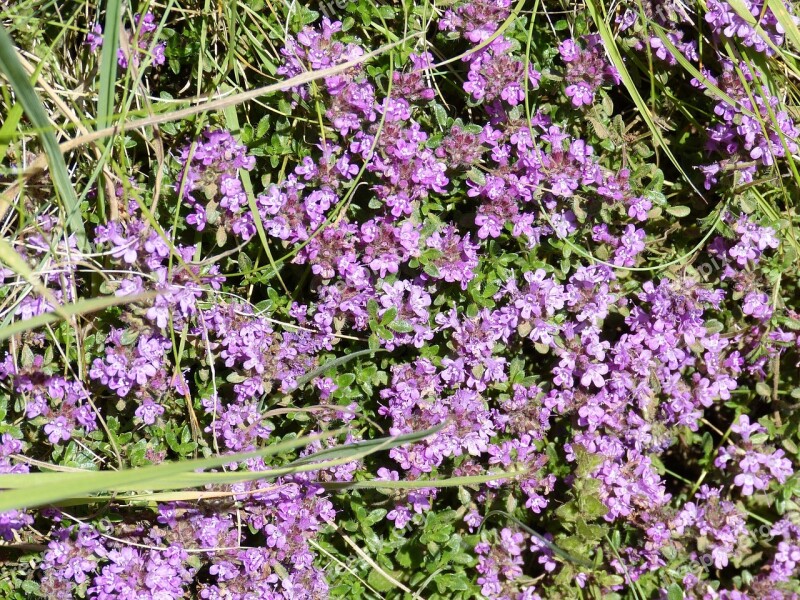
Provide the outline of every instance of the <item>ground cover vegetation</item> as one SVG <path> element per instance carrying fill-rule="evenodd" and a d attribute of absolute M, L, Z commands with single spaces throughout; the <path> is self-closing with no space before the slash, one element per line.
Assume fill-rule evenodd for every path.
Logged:
<path fill-rule="evenodd" d="M 143 1 L 5 0 L 0 5 L 0 178 L 0 597 L 12 599 L 472 599 L 628 598 L 783 599 L 800 595 L 799 435 L 800 367 L 799 215 L 800 11 L 786 0 L 492 0 L 299 2 L 200 0 Z"/>

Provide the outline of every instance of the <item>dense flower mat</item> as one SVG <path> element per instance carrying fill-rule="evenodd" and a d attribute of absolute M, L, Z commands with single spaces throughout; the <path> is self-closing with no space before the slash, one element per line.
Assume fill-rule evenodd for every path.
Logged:
<path fill-rule="evenodd" d="M 123 6 L 117 44 L 109 50 L 105 7 L 67 3 L 46 19 L 35 1 L 3 6 L 4 25 L 56 94 L 38 89 L 62 140 L 81 134 L 66 124 L 56 99 L 70 80 L 83 90 L 60 100 L 93 119 L 103 68 L 116 73 L 116 122 L 158 116 L 171 99 L 201 94 L 203 103 L 292 78 L 279 91 L 89 143 L 65 155 L 86 233 L 75 231 L 46 174 L 25 169 L 42 150 L 24 118 L 17 136 L 3 137 L 6 196 L 2 235 L 21 261 L 3 253 L 0 360 L 0 469 L 5 474 L 115 470 L 265 448 L 305 435 L 323 433 L 314 443 L 225 465 L 224 472 L 264 471 L 264 478 L 227 485 L 141 487 L 0 513 L 2 597 L 66 599 L 541 598 L 795 599 L 800 591 L 800 516 L 797 500 L 800 298 L 798 287 L 798 32 L 794 4 L 768 0 L 525 2 L 286 4 L 181 2 Z M 91 297 L 120 297 L 118 305 L 43 325 L 36 317 Z M 359 441 L 428 431 L 414 441 L 356 455 L 330 450 Z M 14 93 L 3 91 L 3 113 L 13 115 Z M 38 326 L 5 334 L 5 328 L 28 321 Z M 308 468 L 320 451 L 330 464 Z"/>

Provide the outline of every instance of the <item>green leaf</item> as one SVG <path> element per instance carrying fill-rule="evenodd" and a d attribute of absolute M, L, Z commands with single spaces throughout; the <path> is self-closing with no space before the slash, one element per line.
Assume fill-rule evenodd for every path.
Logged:
<path fill-rule="evenodd" d="M 442 128 L 446 126 L 448 118 L 446 110 L 438 103 L 433 103 L 433 110 L 434 114 L 437 124 Z"/>
<path fill-rule="evenodd" d="M 590 474 L 599 464 L 603 462 L 603 457 L 599 455 L 589 453 L 583 446 L 578 444 L 574 446 L 574 451 L 576 458 L 577 465 L 576 474 L 580 477 L 584 477 Z"/>
<path fill-rule="evenodd" d="M 760 381 L 756 383 L 755 388 L 756 393 L 763 397 L 770 397 L 772 393 L 770 386 L 765 383 Z"/>
<path fill-rule="evenodd" d="M 373 525 L 383 520 L 386 515 L 388 511 L 382 508 L 378 508 L 373 510 L 367 515 L 361 521 L 368 525 Z"/>
<path fill-rule="evenodd" d="M 256 139 L 260 139 L 264 137 L 268 131 L 270 124 L 270 119 L 269 115 L 264 115 L 258 123 L 256 128 L 255 135 Z"/>
<path fill-rule="evenodd" d="M 410 550 L 406 548 L 402 548 L 394 554 L 394 557 L 401 566 L 407 569 L 411 568 L 413 563 L 412 554 Z"/>
<path fill-rule="evenodd" d="M 377 320 L 377 315 L 379 307 L 378 302 L 373 299 L 369 299 L 367 305 L 367 310 L 369 315 L 372 320 Z"/>
<path fill-rule="evenodd" d="M 573 500 L 563 504 L 556 509 L 556 515 L 562 520 L 568 523 L 576 522 L 580 514 L 576 502 Z"/>
<path fill-rule="evenodd" d="M 679 584 L 673 583 L 668 587 L 667 594 L 667 600 L 683 600 L 684 594 Z"/>
<path fill-rule="evenodd" d="M 472 181 L 482 186 L 486 184 L 486 179 L 482 171 L 475 167 L 471 167 L 467 174 L 467 178 Z"/>
<path fill-rule="evenodd" d="M 598 497 L 594 496 L 589 496 L 581 498 L 582 512 L 587 518 L 595 518 L 603 516 L 608 512 L 608 509 Z"/>
<path fill-rule="evenodd" d="M 368 583 L 379 592 L 389 592 L 395 589 L 395 585 L 383 576 L 379 571 L 372 569 L 367 579 Z"/>
<path fill-rule="evenodd" d="M 140 334 L 139 330 L 133 329 L 127 329 L 122 335 L 120 339 L 122 345 L 127 346 L 134 344 L 137 340 Z"/>
<path fill-rule="evenodd" d="M 389 328 L 396 332 L 401 333 L 409 333 L 414 331 L 413 326 L 405 320 L 397 320 L 389 324 Z"/>
<path fill-rule="evenodd" d="M 251 258 L 244 252 L 240 252 L 237 258 L 237 262 L 241 271 L 245 273 L 252 271 L 253 267 L 253 262 Z"/>
<path fill-rule="evenodd" d="M 666 208 L 666 212 L 671 215 L 680 218 L 688 216 L 690 213 L 690 208 L 686 206 L 679 205 L 675 206 L 670 206 Z"/>
<path fill-rule="evenodd" d="M 465 591 L 469 589 L 469 584 L 464 574 L 458 575 L 448 573 L 439 575 L 436 578 L 436 583 L 437 587 L 442 595 L 448 591 Z"/>
<path fill-rule="evenodd" d="M 440 279 L 441 275 L 440 271 L 436 265 L 432 263 L 428 263 L 423 266 L 424 272 L 433 278 Z"/>
<path fill-rule="evenodd" d="M 352 373 L 345 373 L 338 376 L 335 381 L 338 388 L 342 389 L 350 387 L 356 379 L 356 375 Z"/>
<path fill-rule="evenodd" d="M 397 308 L 391 306 L 384 314 L 381 318 L 380 323 L 382 325 L 387 325 L 391 323 L 396 319 L 398 312 Z"/>
<path fill-rule="evenodd" d="M 384 351 L 381 349 L 367 349 L 353 352 L 346 355 L 330 360 L 306 374 L 297 379 L 297 384 L 293 391 L 299 388 L 315 378 L 323 374 L 330 369 L 340 366 L 360 356 L 371 355 L 377 352 Z"/>
<path fill-rule="evenodd" d="M 577 522 L 577 533 L 586 539 L 592 541 L 596 541 L 602 539 L 607 533 L 607 526 L 594 524 L 590 525 L 585 523 L 582 519 Z"/>

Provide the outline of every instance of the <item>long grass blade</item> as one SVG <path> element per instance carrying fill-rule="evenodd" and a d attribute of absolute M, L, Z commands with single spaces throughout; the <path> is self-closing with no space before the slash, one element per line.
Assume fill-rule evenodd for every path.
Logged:
<path fill-rule="evenodd" d="M 10 143 L 13 139 L 20 120 L 23 114 L 23 106 L 19 103 L 15 103 L 8 112 L 5 121 L 0 129 L 0 157 L 5 157 Z"/>
<path fill-rule="evenodd" d="M 103 42 L 101 54 L 97 123 L 97 128 L 103 128 L 110 124 L 113 113 L 117 67 L 117 51 L 119 44 L 120 25 L 121 21 L 120 16 L 121 0 L 107 0 L 106 5 L 105 25 L 103 31 Z"/>
<path fill-rule="evenodd" d="M 784 30 L 785 34 L 799 52 L 800 50 L 800 31 L 795 20 L 788 11 L 783 0 L 767 0 L 767 4 L 769 8 L 773 13 L 775 17 Z"/>
<path fill-rule="evenodd" d="M 657 24 L 651 22 L 650 24 L 654 32 L 670 53 L 684 69 L 696 79 L 717 99 L 723 101 L 729 105 L 736 108 L 738 111 L 751 117 L 755 116 L 753 112 L 745 107 L 723 91 L 694 66 L 672 42 L 666 34 L 664 29 Z"/>
<path fill-rule="evenodd" d="M 0 341 L 4 340 L 23 332 L 39 328 L 51 323 L 77 316 L 98 312 L 110 307 L 152 299 L 156 296 L 158 292 L 152 291 L 133 295 L 115 296 L 105 296 L 80 300 L 74 303 L 59 305 L 59 312 L 47 312 L 25 320 L 16 321 L 0 329 Z"/>
<path fill-rule="evenodd" d="M 481 475 L 439 478 L 430 480 L 379 480 L 375 479 L 367 481 L 347 482 L 323 482 L 319 484 L 327 489 L 338 490 L 373 489 L 404 490 L 434 488 L 459 487 L 475 485 L 503 479 L 509 479 L 526 474 L 527 470 L 513 470 L 488 473 Z"/>
<path fill-rule="evenodd" d="M 29 508 L 56 503 L 70 498 L 104 491 L 125 490 L 137 490 L 137 486 L 146 482 L 174 480 L 200 469 L 216 468 L 233 462 L 242 462 L 253 458 L 270 456 L 308 445 L 325 438 L 343 433 L 342 429 L 288 440 L 254 452 L 172 462 L 148 467 L 115 471 L 102 471 L 82 473 L 71 472 L 19 474 L 14 476 L 0 475 L 0 488 L 7 490 L 0 493 L 0 512 L 23 508 Z M 210 473 L 204 475 L 209 476 L 219 474 Z M 182 485 L 176 482 L 177 488 Z"/>
<path fill-rule="evenodd" d="M 624 85 L 649 129 L 655 142 L 664 152 L 670 161 L 689 184 L 699 197 L 705 200 L 704 196 L 691 180 L 668 146 L 659 126 L 655 122 L 649 108 L 637 88 L 622 56 L 613 34 L 598 8 L 597 0 L 587 0 L 586 6 L 602 38 L 604 48 L 611 62 L 617 70 Z"/>
<path fill-rule="evenodd" d="M 112 117 L 114 113 L 117 72 L 118 51 L 121 21 L 121 0 L 106 0 L 106 12 L 103 33 L 103 43 L 101 53 L 99 75 L 99 89 L 97 107 L 97 128 L 101 129 L 112 124 Z M 113 191 L 113 185 L 109 183 L 110 189 L 99 186 L 97 192 L 101 215 L 106 215 L 106 203 L 110 201 L 113 205 L 115 198 L 111 197 L 106 199 L 107 193 Z M 106 160 L 110 153 L 104 151 L 101 160 Z M 111 214 L 112 218 L 116 217 L 116 209 L 112 207 Z"/>
<path fill-rule="evenodd" d="M 76 235 L 79 248 L 86 250 L 87 240 L 77 197 L 71 182 L 61 150 L 52 131 L 51 124 L 43 106 L 18 59 L 16 50 L 11 38 L 4 27 L 0 27 L 0 69 L 8 79 L 26 113 L 36 129 L 44 150 L 46 161 L 49 166 L 56 192 L 64 204 L 69 230 Z"/>
<path fill-rule="evenodd" d="M 231 484 L 247 481 L 266 480 L 285 475 L 329 468 L 362 458 L 375 452 L 422 440 L 440 430 L 442 425 L 419 432 L 353 443 L 324 451 L 308 457 L 322 462 L 313 462 L 302 459 L 286 466 L 264 471 L 249 471 L 245 470 L 215 473 L 195 472 L 199 469 L 209 469 L 254 458 L 271 456 L 341 434 L 343 430 L 331 431 L 284 441 L 255 452 L 181 461 L 148 467 L 118 471 L 78 472 L 54 472 L 0 475 L 0 487 L 8 490 L 0 493 L 0 511 L 54 504 L 99 492 L 149 492 L 200 487 L 211 484 Z"/>

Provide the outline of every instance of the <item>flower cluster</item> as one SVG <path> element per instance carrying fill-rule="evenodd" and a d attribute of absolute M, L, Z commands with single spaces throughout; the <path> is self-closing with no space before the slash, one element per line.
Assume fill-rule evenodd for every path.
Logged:
<path fill-rule="evenodd" d="M 500 533 L 500 539 L 496 545 L 483 542 L 476 545 L 475 552 L 479 556 L 477 570 L 481 575 L 477 581 L 481 588 L 481 593 L 487 597 L 499 598 L 504 597 L 503 588 L 505 582 L 512 582 L 522 576 L 524 563 L 523 556 L 525 538 L 522 533 L 515 532 L 505 527 Z"/>
<path fill-rule="evenodd" d="M 565 77 L 566 84 L 565 93 L 575 107 L 590 106 L 594 101 L 594 95 L 598 88 L 605 84 L 620 84 L 620 78 L 616 68 L 608 64 L 605 58 L 599 35 L 586 36 L 581 47 L 574 39 L 567 39 L 560 44 L 558 49 L 562 59 L 567 66 Z"/>
<path fill-rule="evenodd" d="M 464 85 L 464 90 L 469 93 L 475 100 L 493 103 L 501 100 L 514 107 L 525 100 L 525 67 L 523 61 L 514 58 L 509 54 L 512 44 L 502 36 L 498 36 L 482 51 L 473 55 L 468 58 L 470 65 L 468 80 Z M 540 79 L 540 74 L 529 65 L 527 76 L 529 81 L 527 85 L 531 88 L 537 87 Z"/>
<path fill-rule="evenodd" d="M 741 538 L 747 534 L 745 515 L 732 502 L 721 499 L 721 490 L 703 485 L 697 493 L 697 502 L 687 502 L 671 524 L 674 532 L 682 536 L 692 532 L 698 548 L 708 552 L 716 568 L 721 569 L 728 565 L 730 557 L 741 547 Z"/>
<path fill-rule="evenodd" d="M 765 85 L 757 83 L 764 79 L 760 73 L 751 71 L 745 64 L 738 66 L 743 78 L 731 62 L 723 62 L 723 73 L 716 77 L 707 72 L 708 80 L 726 93 L 735 104 L 724 101 L 717 102 L 714 112 L 721 120 L 709 129 L 708 149 L 725 157 L 717 163 L 703 167 L 707 189 L 717 182 L 720 171 L 735 169 L 739 184 L 752 182 L 759 166 L 772 166 L 776 160 L 798 152 L 797 142 L 800 131 L 787 111 L 780 108 L 780 101 Z M 777 128 L 764 128 L 765 121 L 776 124 Z M 755 92 L 747 90 L 753 87 L 757 88 Z"/>
<path fill-rule="evenodd" d="M 150 60 L 149 64 L 155 67 L 163 65 L 166 60 L 165 50 L 167 42 L 156 42 L 156 34 L 158 27 L 154 13 L 148 12 L 143 15 L 137 13 L 134 17 L 134 28 L 132 32 L 127 31 L 123 32 L 124 37 L 120 48 L 117 49 L 117 62 L 122 69 L 127 69 L 131 62 L 137 68 L 146 58 Z M 94 54 L 103 44 L 103 28 L 96 22 L 87 34 L 84 42 L 89 48 Z"/>
<path fill-rule="evenodd" d="M 12 464 L 12 457 L 23 452 L 23 443 L 8 433 L 3 433 L 0 437 L 0 473 L 9 474 L 21 474 L 29 472 L 29 467 L 24 464 Z M 19 510 L 13 510 L 0 513 L 0 537 L 7 542 L 14 540 L 18 532 L 32 525 L 34 520 L 32 516 L 25 511 Z M 0 365 L 0 375 L 4 376 L 3 367 Z"/>
<path fill-rule="evenodd" d="M 496 32 L 497 24 L 502 23 L 509 15 L 512 4 L 511 0 L 478 0 L 473 2 L 464 3 L 452 9 L 446 10 L 439 22 L 439 29 L 446 31 L 456 31 L 473 44 L 481 43 L 490 37 Z"/>
<path fill-rule="evenodd" d="M 716 35 L 735 40 L 759 52 L 770 54 L 774 53 L 774 47 L 782 45 L 785 33 L 773 9 L 764 0 L 746 0 L 742 3 L 740 8 L 722 0 L 709 0 L 705 19 Z M 786 9 L 791 10 L 791 3 L 786 3 Z M 796 25 L 798 18 L 792 17 Z M 758 30 L 754 25 L 753 21 L 758 24 Z M 745 11 L 746 17 L 740 11 Z"/>
<path fill-rule="evenodd" d="M 236 521 L 228 514 L 223 516 L 224 505 L 213 506 L 210 512 L 179 503 L 160 506 L 156 523 L 151 525 L 133 524 L 118 532 L 111 544 L 97 529 L 84 525 L 63 527 L 54 531 L 41 565 L 43 572 L 42 589 L 52 599 L 72 598 L 75 590 L 87 592 L 94 598 L 109 600 L 122 597 L 171 598 L 183 597 L 199 571 L 195 561 L 189 560 L 190 554 L 200 550 L 205 553 L 212 552 L 207 568 L 211 579 L 199 586 L 197 597 L 207 599 L 236 598 L 313 598 L 326 593 L 327 586 L 321 572 L 312 565 L 313 559 L 308 542 L 321 526 L 333 518 L 332 506 L 312 489 L 290 482 L 280 482 L 271 489 L 256 490 L 240 517 L 250 528 L 264 536 L 265 542 L 261 547 L 241 547 Z M 278 573 L 287 569 L 291 575 L 282 577 Z"/>
<path fill-rule="evenodd" d="M 25 415 L 27 419 L 43 424 L 43 431 L 52 445 L 68 441 L 78 432 L 85 434 L 90 433 L 98 428 L 96 411 L 89 400 L 89 394 L 81 382 L 54 375 L 47 375 L 44 371 L 46 358 L 52 360 L 52 356 L 34 355 L 27 356 L 23 365 L 15 365 L 11 355 L 6 355 L 4 363 L 0 370 L 0 381 L 5 381 L 25 402 Z M 13 445 L 13 440 L 7 440 Z"/>
<path fill-rule="evenodd" d="M 731 444 L 719 449 L 719 455 L 715 461 L 715 465 L 724 470 L 728 470 L 728 463 L 736 463 L 738 473 L 734 479 L 734 485 L 740 488 L 743 495 L 751 495 L 757 490 L 765 490 L 773 479 L 783 484 L 793 473 L 791 461 L 785 458 L 785 451 L 781 449 L 774 450 L 763 445 L 766 435 L 766 429 L 757 423 L 751 423 L 747 415 L 741 415 L 736 423 L 730 429 L 739 436 L 739 446 Z"/>
<path fill-rule="evenodd" d="M 248 199 L 239 173 L 239 169 L 252 170 L 255 164 L 254 157 L 247 155 L 245 147 L 237 143 L 227 130 L 207 130 L 200 139 L 182 149 L 179 161 L 182 166 L 182 172 L 175 185 L 179 196 L 189 205 L 193 212 L 186 217 L 186 221 L 200 232 L 208 225 L 217 226 L 218 237 L 223 243 L 228 231 L 247 241 L 255 235 L 256 229 L 252 215 L 247 209 Z"/>

